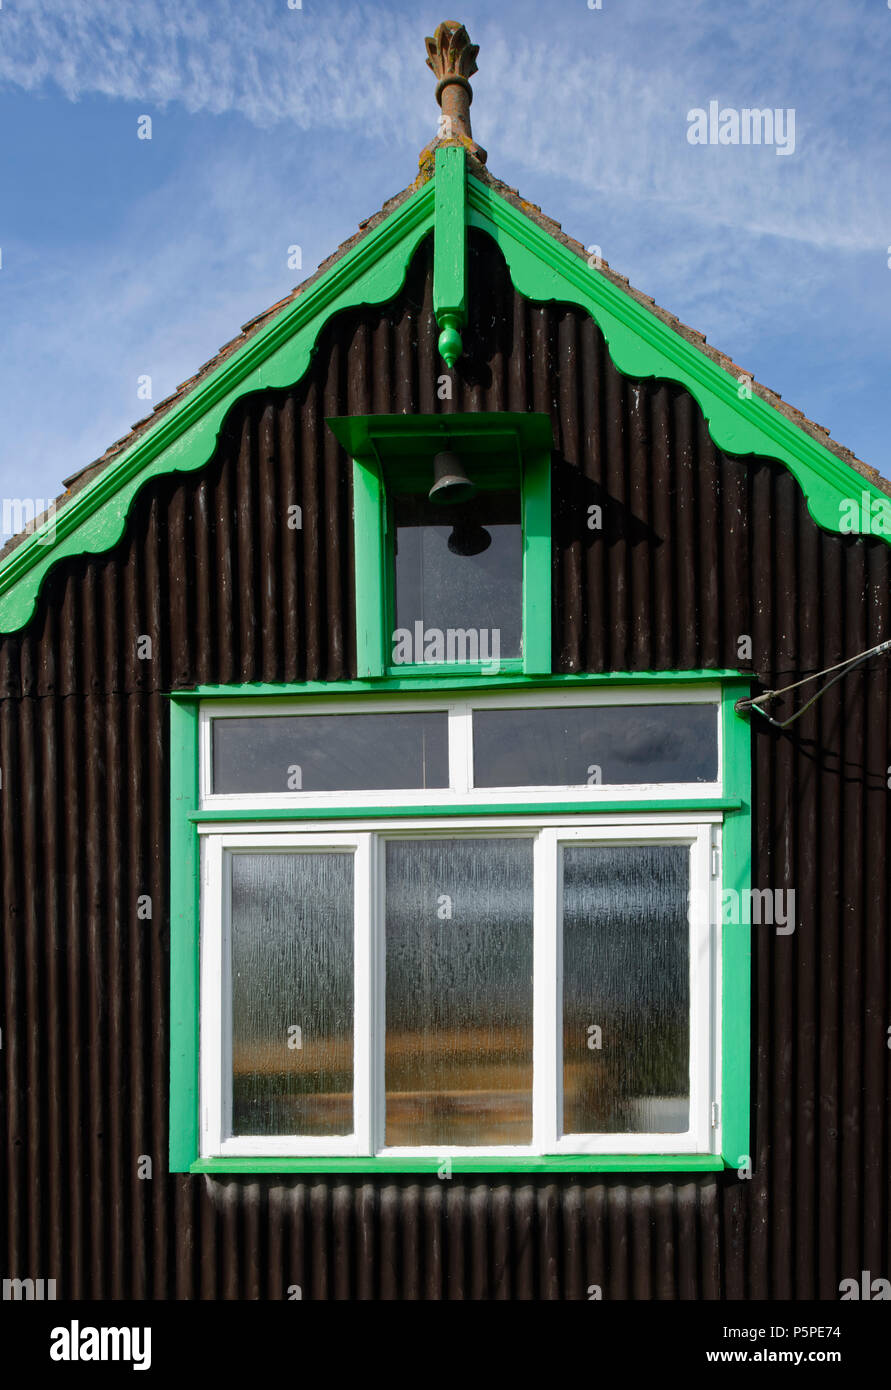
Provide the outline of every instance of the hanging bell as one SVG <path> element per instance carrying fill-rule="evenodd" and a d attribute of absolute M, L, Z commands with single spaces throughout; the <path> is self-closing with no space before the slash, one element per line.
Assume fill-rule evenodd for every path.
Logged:
<path fill-rule="evenodd" d="M 433 459 L 434 482 L 428 494 L 429 501 L 439 505 L 464 503 L 474 496 L 477 490 L 474 484 L 466 473 L 459 455 L 451 451 L 444 451 L 437 454 Z"/>

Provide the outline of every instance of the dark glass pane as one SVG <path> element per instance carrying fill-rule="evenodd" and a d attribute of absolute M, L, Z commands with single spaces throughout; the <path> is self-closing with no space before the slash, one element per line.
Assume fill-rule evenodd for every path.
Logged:
<path fill-rule="evenodd" d="M 386 1144 L 391 1145 L 518 1145 L 531 1143 L 532 1066 L 533 853 L 530 839 L 492 838 L 389 841 L 386 846 Z"/>
<path fill-rule="evenodd" d="M 563 851 L 563 1021 L 564 1133 L 680 1133 L 689 1129 L 689 848 L 675 845 L 565 847 Z"/>
<path fill-rule="evenodd" d="M 717 706 L 713 704 L 676 704 L 668 705 L 577 706 L 531 709 L 475 710 L 473 717 L 475 787 L 631 784 L 666 782 L 716 782 L 718 769 Z"/>
<path fill-rule="evenodd" d="M 344 1135 L 353 1131 L 353 862 L 351 853 L 293 853 L 238 853 L 231 856 L 231 926 L 233 1129 L 235 1135 Z"/>
<path fill-rule="evenodd" d="M 442 507 L 430 502 L 424 495 L 396 496 L 393 503 L 395 530 L 395 627 L 408 637 L 394 634 L 392 656 L 394 662 L 485 661 L 518 657 L 521 651 L 522 549 L 519 490 L 482 491 L 462 506 Z"/>
<path fill-rule="evenodd" d="M 218 793 L 263 793 L 267 792 L 444 788 L 448 786 L 448 721 L 446 712 L 238 717 L 213 720 L 213 792 Z"/>

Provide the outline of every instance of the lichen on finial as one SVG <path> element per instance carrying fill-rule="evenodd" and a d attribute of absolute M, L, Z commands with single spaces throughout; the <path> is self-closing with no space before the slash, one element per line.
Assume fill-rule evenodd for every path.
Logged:
<path fill-rule="evenodd" d="M 476 60 L 480 48 L 471 42 L 465 26 L 457 21 L 448 20 L 438 26 L 433 37 L 426 37 L 427 64 L 437 78 L 436 99 L 442 111 L 435 140 L 422 154 L 422 162 L 431 149 L 443 144 L 462 145 L 470 155 L 482 164 L 486 161 L 486 151 L 474 141 L 471 130 L 470 107 L 473 95 L 469 79 L 478 70 Z"/>

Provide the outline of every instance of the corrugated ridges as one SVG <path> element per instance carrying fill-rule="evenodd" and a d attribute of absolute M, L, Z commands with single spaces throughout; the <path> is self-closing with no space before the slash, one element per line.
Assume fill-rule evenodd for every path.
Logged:
<path fill-rule="evenodd" d="M 137 498 L 123 541 L 108 554 L 65 561 L 49 578 L 29 627 L 0 641 L 0 888 L 3 918 L 4 1276 L 57 1278 L 60 1297 L 282 1298 L 298 1282 L 306 1298 L 585 1298 L 592 1283 L 608 1298 L 836 1298 L 841 1277 L 889 1273 L 889 790 L 891 715 L 887 663 L 873 662 L 837 686 L 785 737 L 755 725 L 755 886 L 796 888 L 798 928 L 789 938 L 755 928 L 753 976 L 753 1176 L 536 1178 L 226 1179 L 166 1175 L 169 969 L 166 689 L 212 681 L 337 679 L 354 671 L 349 469 L 322 420 L 351 412 L 523 409 L 549 410 L 555 423 L 555 654 L 560 670 L 737 666 L 737 636 L 753 636 L 753 665 L 767 685 L 782 685 L 871 646 L 891 631 L 889 552 L 882 538 L 838 537 L 814 526 L 794 478 L 776 463 L 729 459 L 715 451 L 694 403 L 671 384 L 627 381 L 612 368 L 597 329 L 578 311 L 527 304 L 514 295 L 496 250 L 472 238 L 472 355 L 459 364 L 454 400 L 439 402 L 427 245 L 394 306 L 354 313 L 327 329 L 306 382 L 294 391 L 251 397 L 231 414 L 213 462 L 198 474 L 156 480 Z M 303 532 L 287 531 L 283 511 L 292 500 L 304 506 Z M 586 508 L 603 504 L 605 531 L 589 532 Z M 153 636 L 153 661 L 137 659 L 136 636 Z M 137 897 L 152 895 L 152 920 L 137 919 Z M 139 1154 L 153 1157 L 152 1181 L 137 1178 Z"/>

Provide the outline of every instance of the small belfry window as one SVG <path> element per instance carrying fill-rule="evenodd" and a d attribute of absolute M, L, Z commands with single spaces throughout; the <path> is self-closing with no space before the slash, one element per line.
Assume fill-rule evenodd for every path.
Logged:
<path fill-rule="evenodd" d="M 721 863 L 737 759 L 727 755 L 732 692 L 708 683 L 615 689 L 581 682 L 564 689 L 519 690 L 484 684 L 428 694 L 204 700 L 196 717 L 197 802 L 190 818 L 199 850 L 198 1121 L 192 1167 L 217 1165 L 448 1162 L 521 1167 L 525 1164 L 722 1166 L 726 1057 L 722 1040 L 738 1011 L 720 981 L 739 964 L 720 921 Z"/>
<path fill-rule="evenodd" d="M 550 418 L 538 413 L 450 414 L 430 416 L 374 416 L 328 419 L 328 426 L 352 457 L 357 668 L 359 677 L 428 675 L 435 670 L 470 676 L 482 672 L 545 674 L 551 670 Z"/>

